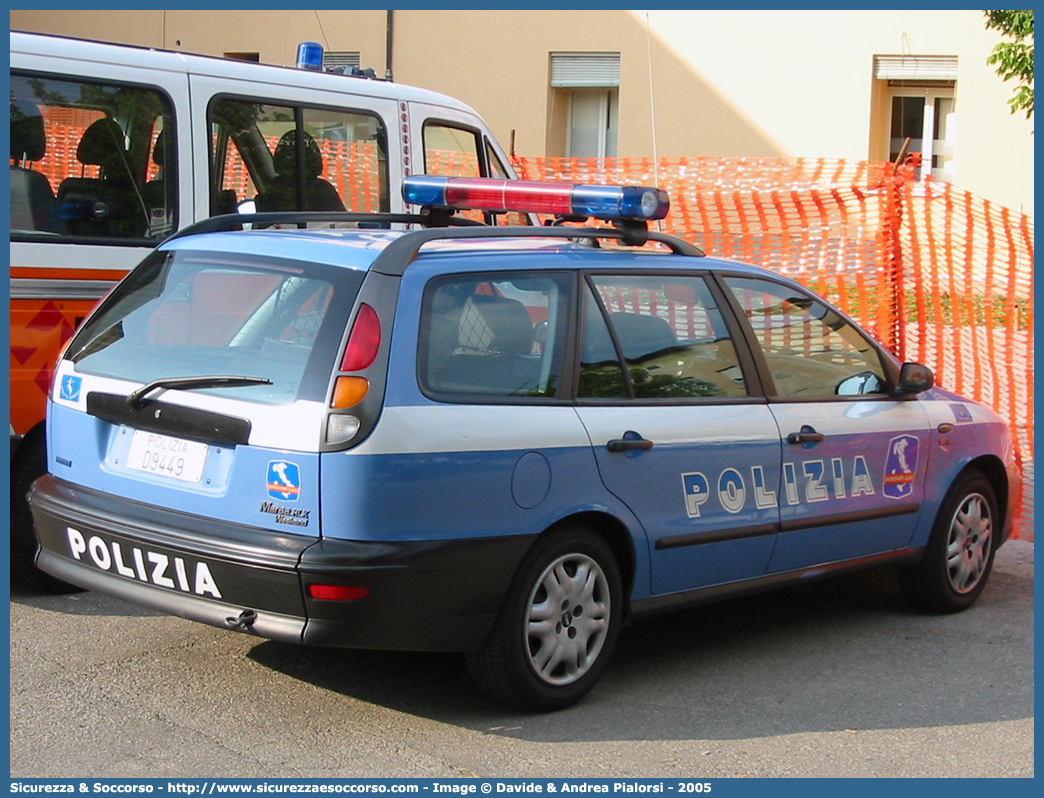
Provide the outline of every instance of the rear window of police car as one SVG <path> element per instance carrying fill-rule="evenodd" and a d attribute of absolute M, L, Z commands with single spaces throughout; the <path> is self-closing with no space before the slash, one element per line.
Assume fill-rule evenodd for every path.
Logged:
<path fill-rule="evenodd" d="M 154 253 L 118 287 L 78 335 L 68 355 L 81 373 L 146 383 L 159 378 L 229 375 L 267 378 L 273 384 L 204 389 L 207 393 L 266 404 L 287 404 L 299 400 L 323 401 L 345 324 L 363 278 L 361 272 L 309 263 L 251 256 L 179 251 Z"/>

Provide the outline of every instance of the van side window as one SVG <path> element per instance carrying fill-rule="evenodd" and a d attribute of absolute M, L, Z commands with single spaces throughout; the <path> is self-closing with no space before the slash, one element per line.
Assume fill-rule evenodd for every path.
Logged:
<path fill-rule="evenodd" d="M 176 228 L 177 193 L 173 114 L 169 99 L 157 89 L 84 82 L 40 76 L 12 74 L 10 109 L 11 178 L 10 231 L 12 238 L 56 237 L 81 237 L 124 240 L 161 239 Z"/>
<path fill-rule="evenodd" d="M 482 138 L 478 132 L 436 121 L 426 121 L 423 128 L 425 160 L 424 167 L 426 174 L 448 176 L 508 178 L 508 173 L 488 144 L 483 145 Z M 521 225 L 530 224 L 527 215 L 522 213 L 486 214 L 480 211 L 460 211 L 457 215 L 497 225 Z M 487 161 L 483 165 L 483 154 Z"/>
<path fill-rule="evenodd" d="M 566 275 L 544 273 L 532 274 L 497 273 L 458 275 L 435 281 L 426 289 L 422 316 L 419 372 L 423 388 L 436 395 L 470 395 L 476 397 L 554 397 L 560 386 L 570 298 L 570 281 Z"/>
<path fill-rule="evenodd" d="M 214 101 L 209 110 L 211 137 L 211 215 L 234 212 L 243 202 L 253 202 L 256 212 L 307 210 L 373 212 L 389 210 L 386 131 L 381 119 L 371 114 L 268 104 L 226 98 Z"/>
<path fill-rule="evenodd" d="M 424 149 L 424 174 L 448 176 L 479 177 L 483 176 L 480 152 L 480 135 L 474 131 L 434 121 L 426 121 L 423 127 Z M 482 211 L 459 211 L 457 215 L 477 221 L 490 221 Z"/>
<path fill-rule="evenodd" d="M 736 350 L 714 298 L 703 278 L 682 276 L 595 276 L 588 279 L 583 312 L 578 396 L 587 398 L 688 399 L 707 397 L 742 397 L 748 393 Z"/>
<path fill-rule="evenodd" d="M 424 124 L 425 174 L 437 175 L 477 177 L 482 176 L 479 135 L 474 131 L 430 121 Z"/>

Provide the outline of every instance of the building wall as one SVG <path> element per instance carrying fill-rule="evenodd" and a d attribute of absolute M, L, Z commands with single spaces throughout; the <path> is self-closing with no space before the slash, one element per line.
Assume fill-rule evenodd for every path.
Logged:
<path fill-rule="evenodd" d="M 563 94 L 548 90 L 551 51 L 618 51 L 621 56 L 619 156 L 791 156 L 878 159 L 886 157 L 887 90 L 873 75 L 874 55 L 949 55 L 958 57 L 954 184 L 1024 213 L 1033 214 L 1033 121 L 1009 112 L 1013 84 L 1003 82 L 985 62 L 999 35 L 986 29 L 981 11 L 494 11 L 408 10 L 394 13 L 393 66 L 395 80 L 454 95 L 480 111 L 504 146 L 524 155 L 562 154 Z M 293 64 L 298 41 L 315 40 L 334 50 L 359 51 L 361 64 L 383 75 L 386 61 L 386 11 L 185 11 L 10 11 L 11 27 L 210 54 L 257 52 L 262 62 Z"/>

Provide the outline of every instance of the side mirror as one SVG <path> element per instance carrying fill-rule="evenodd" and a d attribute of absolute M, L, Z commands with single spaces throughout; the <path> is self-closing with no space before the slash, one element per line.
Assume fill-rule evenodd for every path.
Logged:
<path fill-rule="evenodd" d="M 900 373 L 897 391 L 897 395 L 914 395 L 930 389 L 934 386 L 934 375 L 930 368 L 918 363 L 908 362 L 903 364 Z"/>
<path fill-rule="evenodd" d="M 864 371 L 849 377 L 839 383 L 835 390 L 836 394 L 842 396 L 850 396 L 880 393 L 884 392 L 886 388 L 879 377 L 873 371 Z"/>

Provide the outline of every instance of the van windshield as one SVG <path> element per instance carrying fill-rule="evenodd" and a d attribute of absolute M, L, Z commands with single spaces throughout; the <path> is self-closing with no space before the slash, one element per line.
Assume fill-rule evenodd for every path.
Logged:
<path fill-rule="evenodd" d="M 176 378 L 222 376 L 257 378 L 271 383 L 198 387 L 197 392 L 268 404 L 288 404 L 298 400 L 324 401 L 332 367 L 348 316 L 364 273 L 309 263 L 261 257 L 180 251 L 153 253 L 120 284 L 75 337 L 66 355 L 82 373 L 143 383 Z"/>

